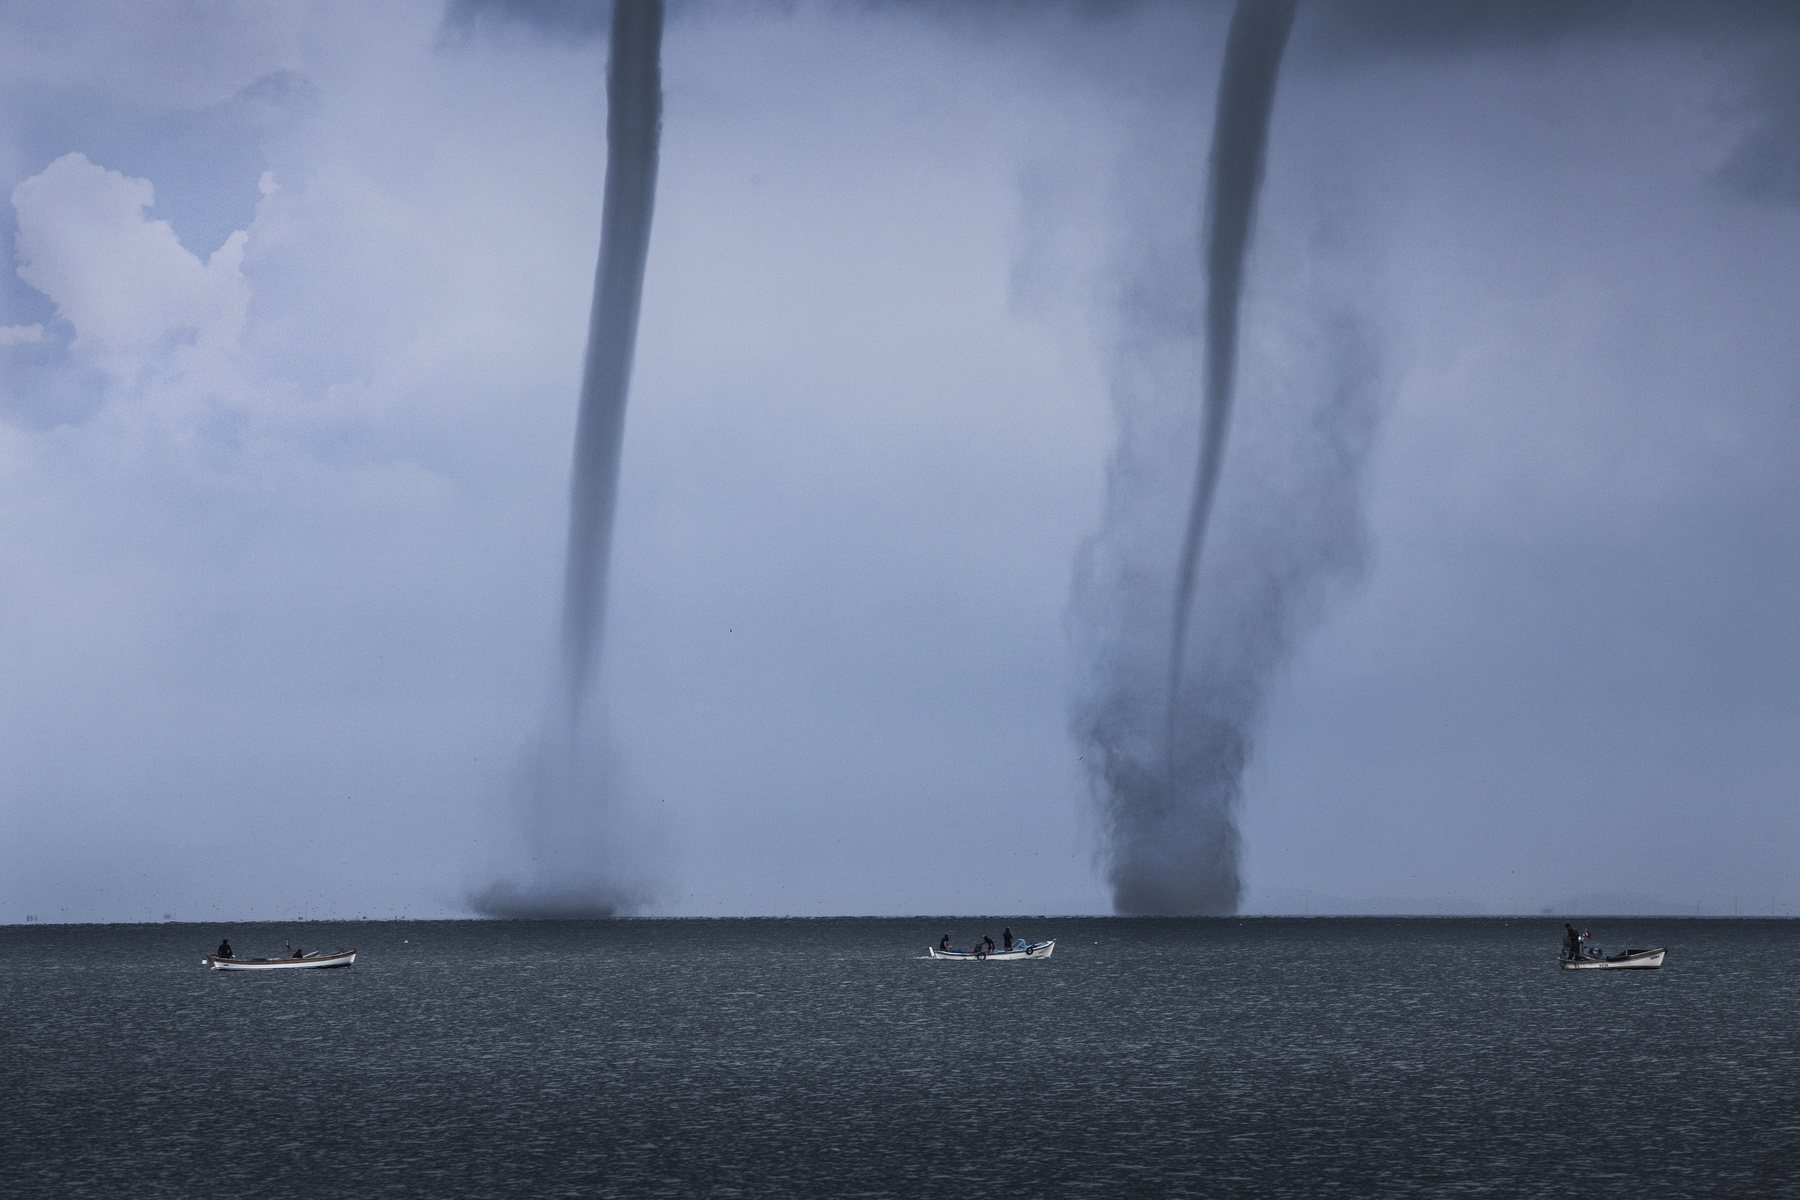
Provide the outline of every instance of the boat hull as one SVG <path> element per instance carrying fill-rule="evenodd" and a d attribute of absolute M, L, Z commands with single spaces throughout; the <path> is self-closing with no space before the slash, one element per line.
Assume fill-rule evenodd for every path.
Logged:
<path fill-rule="evenodd" d="M 1624 954 L 1607 957 L 1564 959 L 1559 960 L 1562 970 L 1657 969 L 1662 965 L 1666 952 L 1666 947 L 1640 951 L 1631 951 Z"/>
<path fill-rule="evenodd" d="M 224 958 L 209 954 L 203 960 L 203 964 L 216 971 L 266 971 L 304 969 L 324 969 L 350 966 L 354 963 L 357 951 L 353 949 L 337 953 L 290 959 L 254 959 Z"/>
<path fill-rule="evenodd" d="M 934 947 L 928 947 L 928 955 L 934 959 L 961 961 L 1005 961 L 1038 960 L 1050 958 L 1056 941 L 1052 940 L 1031 944 L 1022 950 L 999 950 L 989 953 L 981 954 L 971 951 L 944 951 Z"/>

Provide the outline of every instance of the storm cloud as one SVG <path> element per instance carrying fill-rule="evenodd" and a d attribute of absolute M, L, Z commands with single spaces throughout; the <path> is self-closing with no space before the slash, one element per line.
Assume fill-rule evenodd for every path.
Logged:
<path fill-rule="evenodd" d="M 496 875 L 528 876 L 517 778 L 555 680 L 575 415 L 601 225 L 608 6 L 546 6 L 532 23 L 491 17 L 491 5 L 172 9 L 94 2 L 8 12 L 0 140 L 10 265 L 0 292 L 0 904 L 5 919 L 452 914 Z M 1243 911 L 1373 903 L 1525 912 L 1581 895 L 1631 894 L 1686 911 L 1800 907 L 1781 849 L 1794 841 L 1800 560 L 1788 515 L 1800 502 L 1800 366 L 1789 331 L 1800 296 L 1794 21 L 1787 5 L 1302 4 L 1284 59 L 1243 295 L 1237 397 L 1195 586 L 1189 703 L 1248 714 L 1237 812 Z M 664 131 L 600 648 L 610 752 L 590 763 L 657 872 L 654 912 L 1105 911 L 1108 826 L 1069 718 L 1069 695 L 1162 698 L 1176 569 L 1194 481 L 1205 291 L 1199 214 L 1229 4 L 674 6 L 663 47 Z M 1210 694 L 1201 681 L 1256 678 L 1256 689 Z"/>

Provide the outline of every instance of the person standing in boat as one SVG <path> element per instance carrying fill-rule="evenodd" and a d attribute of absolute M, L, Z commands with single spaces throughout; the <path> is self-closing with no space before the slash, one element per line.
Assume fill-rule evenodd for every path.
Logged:
<path fill-rule="evenodd" d="M 228 959 L 234 957 L 228 938 L 222 941 L 217 949 L 215 957 L 223 959 Z"/>
<path fill-rule="evenodd" d="M 1573 959 L 1579 957 L 1580 941 L 1580 936 L 1571 924 L 1566 923 L 1564 945 L 1566 957 Z"/>
<path fill-rule="evenodd" d="M 946 934 L 941 938 L 938 949 L 942 952 L 947 952 L 951 950 L 950 935 Z"/>
<path fill-rule="evenodd" d="M 1004 928 L 1002 941 L 1004 947 L 1007 952 L 1011 952 L 1014 944 L 1014 938 L 1010 927 Z"/>
<path fill-rule="evenodd" d="M 995 949 L 995 944 L 991 936 L 983 936 L 983 943 L 987 953 L 993 953 Z"/>

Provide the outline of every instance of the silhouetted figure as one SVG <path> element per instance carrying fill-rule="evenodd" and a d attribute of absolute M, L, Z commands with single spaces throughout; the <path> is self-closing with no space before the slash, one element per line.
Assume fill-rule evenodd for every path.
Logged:
<path fill-rule="evenodd" d="M 992 953 L 995 948 L 995 944 L 993 940 L 990 936 L 984 936 L 983 941 L 987 953 Z"/>
<path fill-rule="evenodd" d="M 950 935 L 945 934 L 940 941 L 938 949 L 943 952 L 947 952 L 951 950 Z"/>
<path fill-rule="evenodd" d="M 224 959 L 228 959 L 234 957 L 233 952 L 228 939 L 224 939 L 220 944 L 216 952 L 216 957 Z"/>
<path fill-rule="evenodd" d="M 287 957 L 291 959 L 298 959 L 303 957 L 303 951 L 284 941 L 284 946 L 287 951 Z"/>
<path fill-rule="evenodd" d="M 1003 944 L 1005 949 L 1009 952 L 1013 949 L 1014 941 L 1015 940 L 1009 926 L 1003 932 Z"/>
<path fill-rule="evenodd" d="M 1566 923 L 1564 945 L 1566 957 L 1573 959 L 1579 956 L 1580 936 L 1572 925 Z"/>

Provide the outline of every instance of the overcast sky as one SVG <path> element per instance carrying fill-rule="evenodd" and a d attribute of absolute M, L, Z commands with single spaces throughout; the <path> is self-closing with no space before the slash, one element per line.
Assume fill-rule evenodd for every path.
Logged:
<path fill-rule="evenodd" d="M 0 4 L 0 535 L 0 921 L 456 914 L 515 847 L 512 776 L 551 685 L 574 408 L 599 229 L 606 47 L 583 32 L 418 4 Z M 1278 92 L 1246 300 L 1242 387 L 1218 520 L 1254 523 L 1245 482 L 1308 410 L 1279 402 L 1319 357 L 1292 335 L 1340 313 L 1366 352 L 1375 412 L 1358 500 L 1338 518 L 1361 557 L 1312 608 L 1273 687 L 1241 806 L 1248 911 L 1400 907 L 1532 912 L 1596 893 L 1680 911 L 1800 911 L 1800 150 L 1800 28 L 1777 6 L 1491 5 L 1454 20 L 1426 4 L 1302 5 Z M 1121 418 L 1190 425 L 1198 396 L 1170 386 L 1160 408 L 1120 413 L 1114 375 L 1148 261 L 1198 294 L 1199 199 L 1227 9 L 1223 5 L 677 4 L 665 38 L 662 166 L 623 466 L 605 686 L 628 809 L 663 914 L 1106 912 L 1091 804 L 1071 729 L 1073 564 L 1101 518 Z"/>

